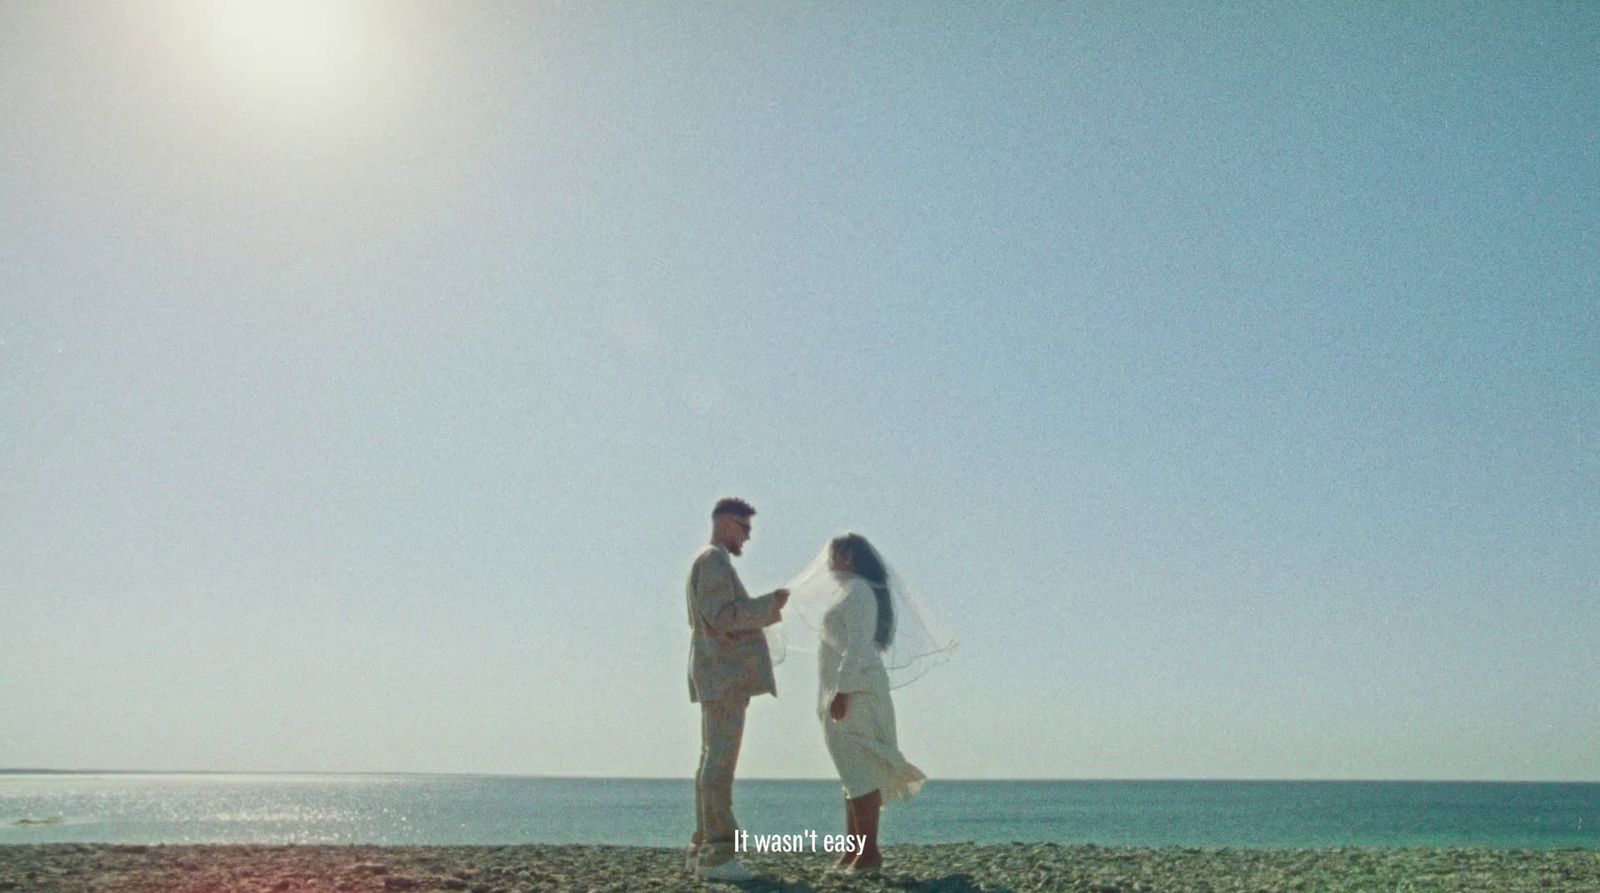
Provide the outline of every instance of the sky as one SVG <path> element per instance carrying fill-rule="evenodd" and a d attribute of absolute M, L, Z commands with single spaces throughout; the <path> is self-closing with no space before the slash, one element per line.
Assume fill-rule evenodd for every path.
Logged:
<path fill-rule="evenodd" d="M 0 767 L 141 770 L 411 772 L 690 777 L 700 721 L 686 694 L 685 578 L 717 497 L 743 496 L 759 511 L 738 571 L 755 595 L 783 585 L 837 532 L 864 532 L 961 642 L 956 658 L 895 695 L 902 750 L 933 778 L 1600 779 L 1600 7 L 1586 3 L 656 3 L 51 2 L 0 4 Z M 779 696 L 751 704 L 740 777 L 832 777 L 815 714 L 815 663 L 796 653 L 778 667 Z"/>

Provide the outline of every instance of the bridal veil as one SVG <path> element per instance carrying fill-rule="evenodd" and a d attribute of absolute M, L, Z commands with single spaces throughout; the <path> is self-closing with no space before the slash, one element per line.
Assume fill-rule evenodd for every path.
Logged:
<path fill-rule="evenodd" d="M 889 646 L 880 652 L 892 688 L 899 688 L 918 679 L 934 666 L 944 662 L 955 652 L 957 642 L 888 561 L 883 561 L 893 616 L 893 634 Z M 765 628 L 774 663 L 780 662 L 788 650 L 815 654 L 822 629 L 824 614 L 844 596 L 849 575 L 842 577 L 830 569 L 831 539 L 805 569 L 785 586 L 791 593 L 781 623 Z"/>

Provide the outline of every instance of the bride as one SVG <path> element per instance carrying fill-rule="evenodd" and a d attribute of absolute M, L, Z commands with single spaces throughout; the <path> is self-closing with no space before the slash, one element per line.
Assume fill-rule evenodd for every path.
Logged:
<path fill-rule="evenodd" d="M 826 745 L 843 784 L 846 829 L 861 845 L 859 851 L 845 853 L 838 866 L 853 872 L 872 872 L 883 863 L 878 841 L 879 814 L 886 803 L 916 795 L 928 777 L 904 757 L 899 748 L 891 689 L 913 680 L 953 651 L 955 643 L 935 626 L 866 538 L 851 532 L 830 540 L 822 555 L 791 585 L 791 613 L 818 632 L 819 714 Z"/>

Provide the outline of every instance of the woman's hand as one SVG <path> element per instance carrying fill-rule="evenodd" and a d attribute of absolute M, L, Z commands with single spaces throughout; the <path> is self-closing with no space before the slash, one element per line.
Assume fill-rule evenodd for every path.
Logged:
<path fill-rule="evenodd" d="M 830 716 L 836 721 L 843 720 L 847 714 L 849 699 L 848 693 L 841 692 L 835 695 L 829 706 Z"/>

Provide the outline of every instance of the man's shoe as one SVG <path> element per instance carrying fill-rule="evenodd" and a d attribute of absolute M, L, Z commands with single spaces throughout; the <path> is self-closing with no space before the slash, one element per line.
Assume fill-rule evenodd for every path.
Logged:
<path fill-rule="evenodd" d="M 754 880 L 757 876 L 737 861 L 732 860 L 712 866 L 699 868 L 696 873 L 702 880 L 742 883 Z"/>

